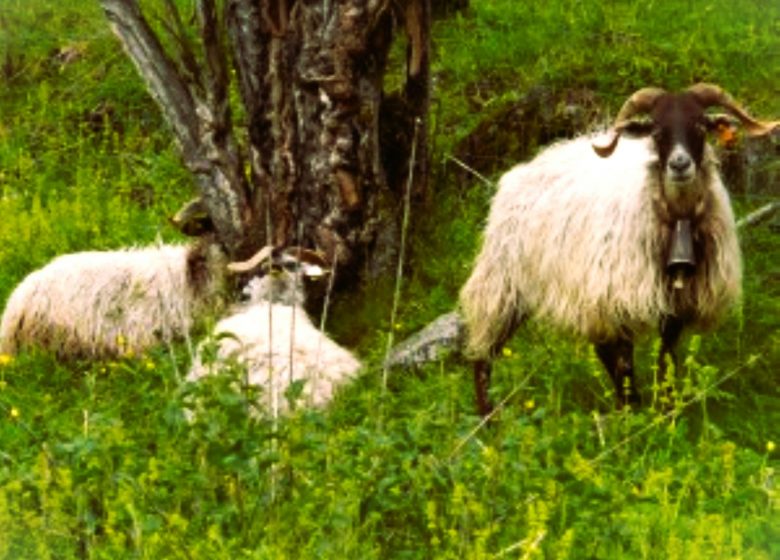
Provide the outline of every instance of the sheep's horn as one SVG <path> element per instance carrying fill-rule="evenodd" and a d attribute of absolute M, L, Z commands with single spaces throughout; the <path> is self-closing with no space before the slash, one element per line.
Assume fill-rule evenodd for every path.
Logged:
<path fill-rule="evenodd" d="M 185 235 L 195 237 L 214 231 L 214 226 L 207 209 L 201 197 L 197 197 L 189 201 L 173 216 L 169 218 L 170 223 L 177 229 Z"/>
<path fill-rule="evenodd" d="M 252 271 L 272 257 L 274 252 L 274 247 L 269 245 L 264 247 L 247 260 L 243 261 L 229 263 L 227 266 L 228 271 L 235 273 L 244 273 Z"/>
<path fill-rule="evenodd" d="M 650 112 L 659 98 L 667 93 L 665 89 L 654 87 L 649 87 L 638 90 L 629 97 L 621 108 L 616 118 L 613 128 L 620 130 L 624 128 L 634 116 Z"/>
<path fill-rule="evenodd" d="M 627 99 L 619 111 L 612 128 L 610 141 L 603 145 L 592 144 L 594 151 L 601 157 L 607 157 L 611 155 L 616 147 L 620 136 L 625 128 L 629 125 L 632 118 L 637 115 L 646 113 L 651 111 L 657 100 L 663 95 L 667 93 L 664 89 L 655 87 L 647 87 L 636 91 Z"/>
<path fill-rule="evenodd" d="M 617 145 L 620 136 L 620 132 L 616 131 L 613 131 L 610 139 L 607 144 L 602 144 L 592 143 L 592 147 L 596 154 L 603 158 L 609 157 L 614 151 Z"/>
<path fill-rule="evenodd" d="M 687 91 L 692 94 L 703 108 L 707 108 L 711 106 L 719 106 L 725 109 L 741 121 L 749 135 L 754 136 L 758 136 L 768 134 L 772 132 L 780 126 L 780 121 L 770 122 L 762 122 L 755 119 L 748 114 L 730 95 L 717 85 L 705 83 L 699 83 L 690 87 Z"/>

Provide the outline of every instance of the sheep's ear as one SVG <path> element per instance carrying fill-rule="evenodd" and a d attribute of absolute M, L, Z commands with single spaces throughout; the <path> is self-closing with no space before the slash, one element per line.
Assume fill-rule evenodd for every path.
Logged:
<path fill-rule="evenodd" d="M 324 254 L 318 251 L 297 246 L 293 246 L 285 249 L 283 252 L 285 256 L 292 258 L 306 264 L 315 265 L 325 268 L 330 268 L 330 263 Z"/>
<path fill-rule="evenodd" d="M 199 237 L 214 232 L 214 225 L 209 215 L 206 207 L 202 199 L 199 197 L 189 201 L 173 216 L 169 218 L 170 223 L 183 234 L 192 237 Z"/>
<path fill-rule="evenodd" d="M 321 278 L 330 273 L 330 264 L 323 254 L 318 251 L 301 247 L 288 247 L 282 251 L 279 259 L 280 263 L 289 270 L 295 272 L 299 272 L 308 278 L 314 279 Z"/>
<path fill-rule="evenodd" d="M 307 263 L 302 263 L 301 273 L 305 276 L 314 279 L 321 278 L 327 275 L 330 271 L 318 265 Z"/>
<path fill-rule="evenodd" d="M 650 119 L 646 119 L 642 120 L 632 120 L 625 123 L 622 128 L 622 134 L 628 137 L 633 137 L 635 138 L 648 136 L 656 130 L 656 124 Z"/>
<path fill-rule="evenodd" d="M 594 151 L 601 157 L 605 158 L 610 156 L 614 151 L 621 135 L 634 127 L 634 123 L 644 121 L 637 121 L 636 117 L 645 114 L 650 113 L 660 98 L 667 95 L 667 92 L 663 89 L 655 87 L 647 87 L 636 91 L 626 100 L 618 113 L 613 126 L 611 139 L 605 144 L 592 143 Z M 645 134 L 652 132 L 652 127 L 650 127 Z"/>
<path fill-rule="evenodd" d="M 283 251 L 283 260 L 292 264 L 296 267 L 300 267 L 301 274 L 310 278 L 319 278 L 327 275 L 330 271 L 330 264 L 324 254 L 315 250 L 307 249 L 300 247 L 289 247 Z"/>
<path fill-rule="evenodd" d="M 619 124 L 610 132 L 611 136 L 606 144 L 595 141 L 592 144 L 593 149 L 600 157 L 605 158 L 611 156 L 615 149 L 621 136 L 625 136 L 635 138 L 647 136 L 653 133 L 656 127 L 652 120 L 629 120 Z"/>

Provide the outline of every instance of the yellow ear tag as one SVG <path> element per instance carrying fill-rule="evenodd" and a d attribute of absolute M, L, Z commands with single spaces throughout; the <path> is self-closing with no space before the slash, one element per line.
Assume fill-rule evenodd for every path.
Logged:
<path fill-rule="evenodd" d="M 736 144 L 737 140 L 736 128 L 732 125 L 724 123 L 719 123 L 717 129 L 717 138 L 720 145 L 724 147 L 732 147 Z"/>

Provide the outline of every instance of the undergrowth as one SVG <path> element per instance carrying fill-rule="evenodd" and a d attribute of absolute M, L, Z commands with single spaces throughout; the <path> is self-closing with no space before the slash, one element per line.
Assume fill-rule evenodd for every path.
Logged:
<path fill-rule="evenodd" d="M 637 359 L 645 407 L 625 413 L 612 412 L 611 386 L 589 345 L 535 324 L 524 326 L 496 361 L 492 393 L 504 405 L 488 427 L 475 414 L 470 369 L 455 356 L 412 372 L 391 373 L 385 388 L 380 366 L 390 328 L 398 341 L 452 307 L 472 264 L 493 187 L 455 177 L 445 163 L 455 144 L 502 103 L 519 99 L 532 87 L 590 88 L 614 111 L 629 92 L 649 84 L 678 88 L 700 79 L 718 82 L 758 114 L 777 117 L 780 108 L 775 81 L 780 64 L 780 8 L 774 3 L 750 1 L 614 2 L 472 0 L 470 9 L 435 24 L 434 101 L 432 110 L 433 200 L 424 208 L 412 207 L 412 252 L 397 321 L 390 325 L 391 281 L 369 288 L 360 300 L 341 294 L 329 321 L 335 338 L 358 351 L 368 366 L 327 410 L 298 409 L 277 421 L 255 406 L 256 395 L 230 370 L 196 385 L 182 381 L 191 359 L 186 348 L 167 348 L 106 362 L 60 362 L 45 353 L 0 357 L 0 558 L 517 558 L 772 559 L 780 557 L 780 502 L 777 486 L 780 403 L 776 380 L 780 362 L 780 236 L 765 225 L 740 232 L 745 261 L 744 304 L 717 332 L 685 339 L 671 400 L 663 405 L 654 382 L 654 338 L 641 341 Z M 193 189 L 159 114 L 106 25 L 97 3 L 4 0 L 0 21 L 0 304 L 24 276 L 59 253 L 175 239 L 165 221 Z M 735 210 L 742 216 L 764 200 L 735 196 Z"/>

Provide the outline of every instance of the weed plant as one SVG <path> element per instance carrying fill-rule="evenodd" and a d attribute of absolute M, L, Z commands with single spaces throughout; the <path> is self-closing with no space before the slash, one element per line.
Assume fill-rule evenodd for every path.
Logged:
<path fill-rule="evenodd" d="M 256 407 L 257 390 L 243 385 L 243 372 L 233 367 L 196 385 L 182 382 L 191 357 L 183 346 L 102 362 L 60 362 L 46 353 L 0 356 L 0 559 L 77 558 L 336 558 L 780 559 L 780 501 L 777 484 L 780 431 L 780 236 L 766 225 L 741 232 L 746 291 L 742 307 L 717 332 L 685 339 L 671 392 L 654 381 L 654 339 L 642 340 L 637 358 L 645 408 L 613 413 L 611 386 L 590 346 L 534 324 L 522 328 L 496 361 L 492 398 L 505 404 L 489 427 L 479 427 L 469 368 L 453 356 L 415 372 L 392 373 L 383 387 L 380 363 L 390 328 L 398 341 L 453 305 L 476 250 L 493 188 L 477 181 L 461 185 L 443 171 L 444 155 L 494 108 L 539 84 L 554 88 L 589 87 L 615 111 L 627 93 L 650 83 L 675 89 L 701 79 L 718 82 L 762 116 L 780 114 L 776 79 L 780 65 L 780 6 L 755 0 L 665 2 L 472 0 L 470 10 L 435 24 L 433 136 L 435 204 L 412 210 L 412 256 L 396 321 L 389 323 L 393 281 L 376 284 L 359 302 L 341 295 L 329 322 L 337 339 L 358 349 L 368 366 L 326 411 L 298 408 L 279 421 Z M 157 110 L 106 25 L 97 3 L 3 0 L 0 15 L 0 304 L 26 274 L 60 253 L 176 239 L 164 221 L 191 193 L 191 186 Z M 742 215 L 764 200 L 735 198 L 736 213 Z"/>

